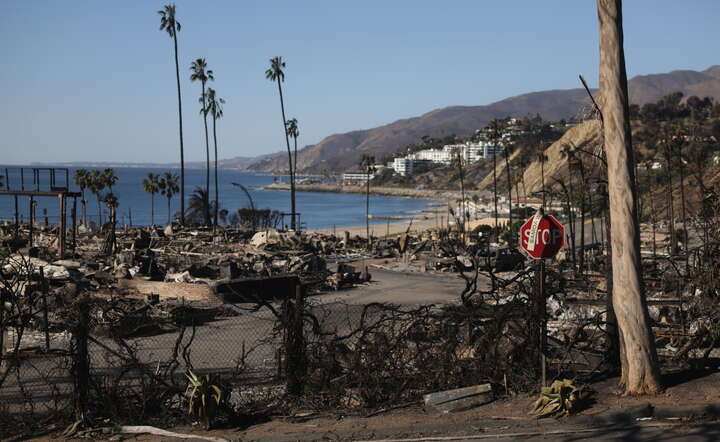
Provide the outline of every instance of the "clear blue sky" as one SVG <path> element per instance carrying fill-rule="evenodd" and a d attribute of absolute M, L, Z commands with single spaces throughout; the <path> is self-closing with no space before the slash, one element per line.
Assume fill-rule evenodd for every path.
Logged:
<path fill-rule="evenodd" d="M 595 2 L 590 0 L 514 1 L 369 0 L 360 2 L 336 1 L 177 1 L 184 115 L 186 155 L 190 160 L 204 160 L 203 134 L 199 108 L 200 85 L 189 81 L 190 62 L 204 56 L 217 76 L 213 86 L 226 101 L 224 119 L 219 123 L 220 157 L 250 156 L 284 149 L 277 87 L 263 78 L 270 57 L 280 55 L 287 61 L 285 90 L 288 118 L 299 118 L 300 145 L 313 144 L 330 134 L 376 126 L 450 105 L 479 105 L 535 90 L 578 87 L 577 74 L 582 72 L 592 85 L 597 85 L 598 44 Z M 159 30 L 158 10 L 165 3 L 146 0 L 100 1 L 90 0 L 0 0 L 0 54 L 4 63 L 0 73 L 0 163 L 85 160 L 174 162 L 179 161 L 174 66 L 171 38 Z M 681 69 L 701 70 L 720 62 L 720 0 L 627 0 L 624 5 L 627 64 L 630 76 Z"/>

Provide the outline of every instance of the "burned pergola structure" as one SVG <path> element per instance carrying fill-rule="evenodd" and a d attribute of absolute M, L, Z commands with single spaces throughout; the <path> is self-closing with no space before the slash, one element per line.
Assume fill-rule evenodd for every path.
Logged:
<path fill-rule="evenodd" d="M 35 198 L 48 197 L 58 199 L 59 226 L 58 233 L 58 254 L 61 259 L 65 254 L 67 231 L 67 208 L 69 198 L 73 199 L 71 212 L 72 226 L 72 245 L 75 246 L 76 242 L 77 212 L 77 198 L 82 195 L 78 192 L 71 192 L 69 186 L 70 181 L 69 168 L 39 167 L 29 168 L 23 167 L 19 168 L 4 168 L 5 185 L 0 188 L 0 195 L 14 196 L 14 216 L 15 236 L 17 240 L 20 224 L 20 218 L 19 197 L 29 197 L 29 233 L 28 246 L 33 247 L 35 213 L 34 208 Z"/>

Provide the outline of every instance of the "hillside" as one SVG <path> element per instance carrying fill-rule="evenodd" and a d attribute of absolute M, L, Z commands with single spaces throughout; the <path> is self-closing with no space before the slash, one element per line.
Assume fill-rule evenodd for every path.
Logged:
<path fill-rule="evenodd" d="M 401 120 L 375 128 L 331 135 L 316 144 L 300 151 L 298 155 L 298 169 L 304 172 L 341 171 L 355 166 L 364 152 L 378 158 L 399 151 L 424 136 L 441 137 L 452 134 L 467 135 L 484 126 L 492 119 L 509 116 L 518 117 L 539 113 L 546 121 L 578 116 L 588 104 L 585 90 L 579 88 L 566 90 L 553 90 L 529 93 L 509 98 L 485 106 L 453 106 L 434 110 L 420 116 Z M 638 104 L 654 102 L 670 92 L 680 91 L 685 95 L 711 96 L 720 101 L 720 66 L 714 66 L 704 71 L 679 70 L 668 73 L 637 76 L 628 82 L 632 102 Z M 274 154 L 252 164 L 247 169 L 254 171 L 279 171 L 287 169 L 287 163 L 282 154 Z"/>

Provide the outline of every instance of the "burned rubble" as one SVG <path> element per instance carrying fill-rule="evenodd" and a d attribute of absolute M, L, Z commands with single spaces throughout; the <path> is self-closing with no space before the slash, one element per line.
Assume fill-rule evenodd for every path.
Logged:
<path fill-rule="evenodd" d="M 529 324 L 545 321 L 547 332 L 545 351 L 547 370 L 555 375 L 571 373 L 578 378 L 597 376 L 613 367 L 607 348 L 612 343 L 607 314 L 607 261 L 596 247 L 588 249 L 585 270 L 573 268 L 567 254 L 546 268 L 544 313 L 537 312 L 534 285 L 536 267 L 525 256 L 493 238 L 439 230 L 401 234 L 368 242 L 364 238 L 268 230 L 253 232 L 235 228 L 197 229 L 173 227 L 118 229 L 115 254 L 103 254 L 104 234 L 82 230 L 64 258 L 59 260 L 50 238 L 54 230 L 39 228 L 32 248 L 13 240 L 14 231 L 3 232 L 3 242 L 13 250 L 2 258 L 0 272 L 18 298 L 11 324 L 23 323 L 5 336 L 6 357 L 24 358 L 20 366 L 38 355 L 66 355 L 73 361 L 78 351 L 77 329 L 85 317 L 91 366 L 104 367 L 91 354 L 100 350 L 115 369 L 135 371 L 144 382 L 175 384 L 182 369 L 218 370 L 236 381 L 236 406 L 269 406 L 291 412 L 287 407 L 374 409 L 421 399 L 425 394 L 483 383 L 490 396 L 532 390 L 542 368 L 537 363 L 538 335 Z M 696 256 L 687 269 L 681 258 L 644 255 L 643 262 L 650 314 L 661 358 L 675 365 L 691 358 L 715 357 L 718 345 L 715 265 L 720 255 L 712 250 Z M 466 288 L 451 305 L 397 306 L 391 301 L 357 306 L 317 302 L 314 294 L 330 293 L 373 281 L 373 270 L 455 277 L 465 282 Z M 256 385 L 248 380 L 261 374 L 272 381 Z M 115 388 L 135 382 L 122 377 Z M 292 402 L 280 399 L 292 391 Z"/>

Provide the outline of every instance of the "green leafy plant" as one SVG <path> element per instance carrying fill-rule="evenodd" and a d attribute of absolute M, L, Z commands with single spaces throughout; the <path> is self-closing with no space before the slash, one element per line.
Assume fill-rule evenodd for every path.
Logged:
<path fill-rule="evenodd" d="M 188 413 L 203 424 L 206 430 L 210 428 L 219 411 L 226 407 L 230 390 L 215 376 L 207 375 L 198 376 L 189 369 L 186 375 L 189 381 L 186 394 L 188 398 Z"/>
<path fill-rule="evenodd" d="M 553 416 L 560 417 L 567 416 L 578 411 L 580 405 L 587 397 L 589 392 L 583 388 L 579 388 L 574 385 L 572 380 L 555 380 L 552 385 L 541 389 L 540 397 L 533 403 L 533 410 L 529 413 L 540 418 Z"/>

